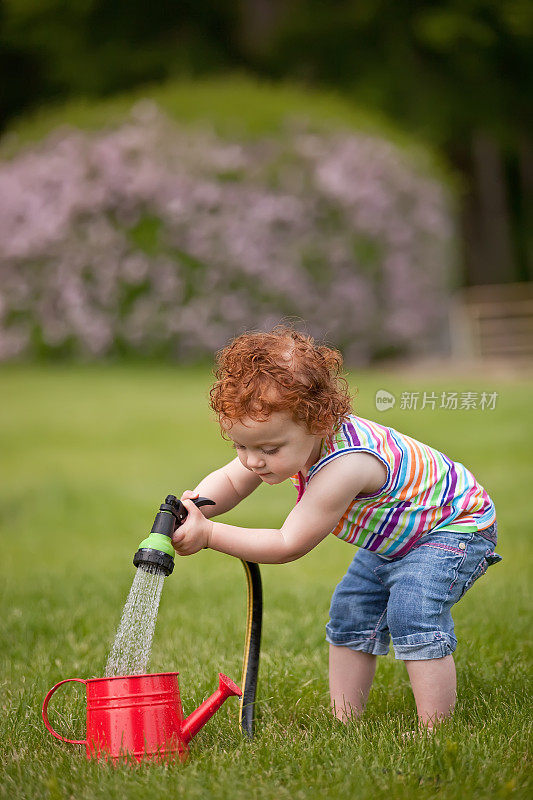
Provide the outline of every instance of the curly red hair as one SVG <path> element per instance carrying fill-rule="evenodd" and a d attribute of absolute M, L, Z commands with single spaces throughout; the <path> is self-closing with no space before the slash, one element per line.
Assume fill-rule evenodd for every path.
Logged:
<path fill-rule="evenodd" d="M 351 410 L 351 401 L 346 380 L 342 375 L 343 356 L 336 350 L 316 345 L 312 337 L 305 335 L 286 325 L 278 325 L 270 332 L 247 332 L 237 337 L 227 346 L 217 353 L 215 375 L 217 379 L 210 391 L 210 405 L 218 416 L 219 422 L 240 420 L 246 417 L 259 421 L 266 420 L 273 412 L 288 411 L 295 422 L 305 425 L 310 433 L 326 435 L 337 429 Z"/>

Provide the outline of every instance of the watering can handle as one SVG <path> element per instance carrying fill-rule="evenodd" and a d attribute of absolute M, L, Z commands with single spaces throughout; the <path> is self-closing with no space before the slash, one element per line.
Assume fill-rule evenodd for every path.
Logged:
<path fill-rule="evenodd" d="M 47 712 L 48 705 L 51 698 L 54 693 L 61 685 L 70 681 L 73 681 L 81 683 L 85 685 L 87 681 L 77 678 L 69 678 L 61 681 L 49 690 L 44 700 L 42 710 L 42 716 L 46 727 L 52 735 L 62 741 L 75 744 L 86 744 L 86 740 L 72 740 L 64 737 L 57 733 L 52 727 L 49 722 Z"/>

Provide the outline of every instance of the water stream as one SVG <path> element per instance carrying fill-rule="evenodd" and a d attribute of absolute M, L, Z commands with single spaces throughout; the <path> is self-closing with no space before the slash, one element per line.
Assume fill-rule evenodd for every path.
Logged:
<path fill-rule="evenodd" d="M 137 569 L 122 615 L 119 627 L 107 661 L 105 672 L 106 677 L 147 673 L 153 637 L 163 584 L 165 576 L 157 567 L 149 565 L 147 570 L 142 566 Z"/>

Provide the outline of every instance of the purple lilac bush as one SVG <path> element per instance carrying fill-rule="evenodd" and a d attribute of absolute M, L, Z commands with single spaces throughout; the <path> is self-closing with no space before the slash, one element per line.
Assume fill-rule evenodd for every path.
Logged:
<path fill-rule="evenodd" d="M 208 131 L 181 127 L 147 99 L 134 106 L 128 119 L 114 129 L 93 133 L 60 128 L 41 143 L 0 164 L 0 360 L 55 353 L 91 359 L 120 354 L 163 355 L 188 360 L 211 354 L 244 329 L 265 329 L 286 317 L 296 317 L 308 332 L 342 348 L 348 363 L 366 363 L 379 353 L 431 351 L 442 347 L 451 279 L 454 230 L 450 201 L 444 185 L 417 166 L 404 150 L 373 134 L 352 132 L 316 133 L 303 124 L 294 125 L 275 138 L 229 142 Z"/>

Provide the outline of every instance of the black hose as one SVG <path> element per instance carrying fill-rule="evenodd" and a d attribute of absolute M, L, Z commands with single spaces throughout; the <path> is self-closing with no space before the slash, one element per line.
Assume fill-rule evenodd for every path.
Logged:
<path fill-rule="evenodd" d="M 242 696 L 240 701 L 239 720 L 242 731 L 251 739 L 253 735 L 257 682 L 258 676 L 262 621 L 262 585 L 259 567 L 256 563 L 241 560 L 246 573 L 247 583 L 247 618 L 241 687 L 242 691 Z"/>

